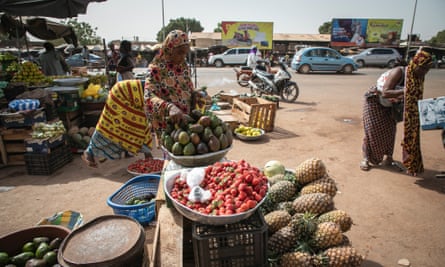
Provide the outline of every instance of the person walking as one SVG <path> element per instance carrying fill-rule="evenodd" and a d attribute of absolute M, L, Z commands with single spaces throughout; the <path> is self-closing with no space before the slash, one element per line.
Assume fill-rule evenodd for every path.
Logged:
<path fill-rule="evenodd" d="M 123 40 L 120 45 L 119 49 L 120 53 L 120 57 L 117 63 L 116 69 L 118 77 L 117 76 L 117 81 L 134 79 L 133 70 L 135 66 L 135 64 L 132 58 L 131 52 L 132 48 L 131 47 L 132 45 L 130 41 L 124 40 Z"/>
<path fill-rule="evenodd" d="M 47 76 L 51 76 L 64 75 L 69 72 L 69 68 L 65 60 L 61 54 L 57 51 L 55 49 L 53 44 L 49 42 L 45 42 L 44 45 L 45 51 L 40 55 L 38 60 L 43 72 Z"/>
<path fill-rule="evenodd" d="M 256 66 L 259 59 L 258 55 L 257 54 L 257 47 L 253 45 L 249 53 L 247 60 L 247 66 L 253 70 Z"/>
<path fill-rule="evenodd" d="M 89 60 L 89 51 L 87 46 L 85 44 L 82 49 L 82 54 L 83 64 L 84 66 L 88 66 Z"/>

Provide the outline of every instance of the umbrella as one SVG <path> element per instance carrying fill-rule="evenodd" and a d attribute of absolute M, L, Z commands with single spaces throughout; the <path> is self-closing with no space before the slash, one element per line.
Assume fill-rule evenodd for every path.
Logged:
<path fill-rule="evenodd" d="M 20 16 L 38 16 L 58 18 L 68 18 L 75 17 L 79 14 L 85 14 L 87 7 L 90 2 L 103 2 L 107 0 L 0 0 L 0 12 L 4 12 L 11 15 Z"/>

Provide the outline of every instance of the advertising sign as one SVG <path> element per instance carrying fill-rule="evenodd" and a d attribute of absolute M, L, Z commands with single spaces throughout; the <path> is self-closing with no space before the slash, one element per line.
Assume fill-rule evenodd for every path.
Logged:
<path fill-rule="evenodd" d="M 344 19 L 332 19 L 331 46 L 340 47 L 364 47 L 387 46 L 399 46 L 403 20 L 401 19 L 365 19 L 348 18 Z"/>
<path fill-rule="evenodd" d="M 234 22 L 224 21 L 221 23 L 222 29 L 221 37 L 222 39 L 222 45 L 229 47 L 249 46 L 256 45 L 260 49 L 272 49 L 273 31 L 273 22 Z"/>

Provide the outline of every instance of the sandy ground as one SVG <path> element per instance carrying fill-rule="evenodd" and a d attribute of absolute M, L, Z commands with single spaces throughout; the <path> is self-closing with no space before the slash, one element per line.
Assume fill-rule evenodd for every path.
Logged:
<path fill-rule="evenodd" d="M 281 160 L 287 168 L 294 168 L 303 161 L 311 157 L 318 157 L 324 161 L 330 174 L 338 183 L 339 192 L 334 199 L 336 207 L 347 211 L 355 221 L 352 229 L 346 233 L 355 248 L 366 257 L 364 267 L 397 266 L 398 259 L 408 259 L 412 267 L 432 267 L 445 266 L 445 179 L 436 178 L 436 174 L 445 171 L 445 151 L 441 144 L 440 131 L 421 131 L 421 143 L 426 172 L 416 177 L 408 176 L 392 167 L 376 167 L 365 173 L 358 168 L 361 157 L 361 144 L 363 133 L 361 118 L 362 95 L 384 69 L 363 69 L 352 75 L 329 74 L 293 75 L 300 87 L 300 95 L 296 103 L 281 103 L 276 117 L 275 130 L 269 133 L 261 140 L 253 142 L 234 141 L 234 146 L 227 156 L 231 160 L 243 159 L 260 168 L 271 159 Z M 36 224 L 40 219 L 64 210 L 74 210 L 82 213 L 86 222 L 98 216 L 114 213 L 105 200 L 132 176 L 125 169 L 136 158 L 105 162 L 99 169 L 88 169 L 80 159 L 80 155 L 75 155 L 72 162 L 49 176 L 28 176 L 24 166 L 13 166 L 0 169 L 0 187 L 4 190 L 0 194 L 0 235 Z M 229 68 L 217 69 L 198 69 L 198 86 L 207 86 L 210 94 L 223 90 L 227 92 L 234 90 L 240 93 L 248 92 L 235 83 L 233 71 Z M 427 75 L 424 98 L 444 96 L 444 70 L 433 70 Z M 395 160 L 401 161 L 401 129 L 399 125 L 394 156 Z M 154 151 L 155 155 L 161 156 L 160 151 Z"/>

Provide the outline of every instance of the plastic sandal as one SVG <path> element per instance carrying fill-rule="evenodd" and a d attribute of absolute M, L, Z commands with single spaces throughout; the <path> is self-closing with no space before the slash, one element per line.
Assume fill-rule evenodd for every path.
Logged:
<path fill-rule="evenodd" d="M 360 169 L 364 171 L 369 171 L 370 167 L 368 160 L 364 159 L 360 162 Z"/>

